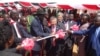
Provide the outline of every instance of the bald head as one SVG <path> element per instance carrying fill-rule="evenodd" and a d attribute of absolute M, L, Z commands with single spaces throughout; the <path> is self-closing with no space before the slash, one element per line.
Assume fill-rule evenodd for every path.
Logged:
<path fill-rule="evenodd" d="M 56 25 L 57 23 L 57 18 L 53 16 L 50 18 L 50 21 L 52 25 Z"/>

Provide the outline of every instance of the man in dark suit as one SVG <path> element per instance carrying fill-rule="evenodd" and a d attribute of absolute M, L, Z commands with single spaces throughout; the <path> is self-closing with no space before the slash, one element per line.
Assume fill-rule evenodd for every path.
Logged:
<path fill-rule="evenodd" d="M 43 37 L 51 35 L 48 33 L 44 33 L 43 29 L 43 25 L 42 22 L 44 21 L 42 21 L 44 17 L 45 12 L 41 9 L 38 9 L 37 14 L 37 15 L 33 21 L 32 20 L 31 29 L 31 34 L 34 36 L 38 36 Z"/>
<path fill-rule="evenodd" d="M 79 49 L 78 47 L 78 55 L 81 56 L 85 56 L 85 52 L 86 54 L 85 50 L 86 44 L 86 40 L 89 38 L 87 36 L 81 35 L 73 35 L 73 38 L 77 40 L 74 40 L 74 43 L 78 45 Z M 79 27 L 79 30 L 87 30 L 90 25 L 89 20 L 89 19 L 88 15 L 83 15 L 81 19 L 81 23 Z M 74 49 L 74 48 L 73 47 L 73 49 Z M 73 53 L 73 55 L 74 55 L 74 54 Z"/>
<path fill-rule="evenodd" d="M 65 42 L 65 51 L 64 49 L 65 56 L 72 56 L 72 49 L 73 43 L 73 39 L 71 34 L 68 34 L 67 38 Z M 72 26 L 76 24 L 78 24 L 73 20 L 74 18 L 74 14 L 68 14 L 66 20 L 64 22 L 64 26 L 65 24 L 66 31 L 70 29 L 71 29 Z"/>
<path fill-rule="evenodd" d="M 48 53 L 48 56 L 61 56 L 59 55 L 64 56 L 62 55 L 61 54 L 64 43 L 64 42 L 66 40 L 62 39 L 57 38 L 59 39 L 56 38 L 52 38 L 51 41 L 51 48 Z M 57 20 L 57 18 L 53 16 L 50 18 L 51 25 L 50 28 L 53 34 L 56 34 L 57 31 L 62 29 L 64 31 L 62 27 L 58 25 Z"/>
<path fill-rule="evenodd" d="M 18 26 L 18 29 L 20 33 L 23 38 L 30 38 L 31 37 L 32 39 L 32 35 L 28 32 L 27 25 L 28 22 L 26 16 L 25 18 L 24 16 L 20 18 L 20 21 L 17 26 Z"/>
<path fill-rule="evenodd" d="M 87 47 L 87 52 L 86 50 L 87 54 L 85 55 L 90 56 L 100 56 L 100 52 L 99 54 L 100 50 L 100 46 L 99 48 L 100 44 L 99 42 L 100 40 L 100 16 L 97 16 L 95 19 L 95 24 L 90 27 L 89 29 L 85 30 L 73 31 L 69 31 L 73 34 L 80 35 L 88 35 L 88 39 L 89 37 L 87 44 L 88 42 Z"/>
<path fill-rule="evenodd" d="M 11 23 L 13 30 L 15 43 L 18 43 L 16 44 L 20 43 L 22 39 L 21 40 L 22 37 L 18 29 L 18 24 L 19 16 L 19 12 L 15 10 L 12 10 L 10 14 L 11 20 L 10 18 L 9 23 Z"/>
<path fill-rule="evenodd" d="M 45 37 L 50 35 L 50 33 L 45 33 L 43 29 L 43 25 L 42 22 L 44 21 L 42 21 L 44 17 L 45 13 L 43 10 L 44 9 L 38 9 L 36 15 L 37 13 L 37 15 L 33 21 L 32 20 L 31 28 L 31 32 L 32 36 L 39 37 Z M 39 56 L 40 50 L 41 50 L 42 42 L 42 41 L 38 42 L 36 43 L 38 44 L 34 47 L 33 51 L 34 49 L 33 54 L 34 52 L 34 56 Z"/>
<path fill-rule="evenodd" d="M 69 14 L 69 19 L 68 19 L 65 21 L 64 22 L 66 30 L 69 30 L 71 27 L 72 26 L 76 24 L 77 24 L 74 20 L 74 14 Z"/>
<path fill-rule="evenodd" d="M 11 24 L 12 25 L 15 38 L 15 42 L 20 43 L 21 42 L 23 38 L 27 38 L 34 37 L 32 35 L 28 33 L 27 26 L 27 20 L 25 16 L 24 18 L 24 16 L 19 19 L 19 15 L 18 11 L 12 11 L 10 16 L 11 16 L 12 21 Z M 18 21 L 19 20 L 21 21 Z"/>
<path fill-rule="evenodd" d="M 68 17 L 64 22 L 64 26 L 65 24 L 66 31 L 71 29 L 72 26 L 78 24 L 73 20 L 74 18 L 74 14 L 68 14 L 67 17 Z M 69 35 L 67 40 L 65 41 L 69 41 L 67 42 L 70 47 L 71 47 L 73 41 L 70 34 L 67 35 Z"/>

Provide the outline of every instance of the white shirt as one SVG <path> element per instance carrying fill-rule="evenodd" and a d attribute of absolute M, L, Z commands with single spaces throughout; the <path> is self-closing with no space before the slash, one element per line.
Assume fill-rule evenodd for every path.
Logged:
<path fill-rule="evenodd" d="M 69 22 L 66 22 L 65 25 L 66 30 L 69 30 Z"/>

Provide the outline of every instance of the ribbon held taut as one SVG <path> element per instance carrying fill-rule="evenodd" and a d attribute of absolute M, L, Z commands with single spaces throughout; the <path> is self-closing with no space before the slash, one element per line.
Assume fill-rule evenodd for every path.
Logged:
<path fill-rule="evenodd" d="M 30 38 L 27 38 L 23 40 L 21 45 L 24 49 L 30 51 L 28 50 L 32 50 L 33 46 L 34 48 L 35 43 L 34 39 Z M 57 31 L 55 35 L 52 35 L 38 39 L 35 40 L 38 41 L 39 41 L 47 39 L 53 37 L 59 38 L 63 39 L 65 35 L 65 31 L 64 33 L 62 29 L 58 31 Z"/>

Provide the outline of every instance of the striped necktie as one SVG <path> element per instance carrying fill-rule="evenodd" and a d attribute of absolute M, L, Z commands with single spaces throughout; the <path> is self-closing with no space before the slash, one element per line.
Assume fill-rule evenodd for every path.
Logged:
<path fill-rule="evenodd" d="M 14 27 L 18 38 L 22 38 L 17 27 L 17 23 L 16 22 L 14 23 L 13 24 Z"/>

